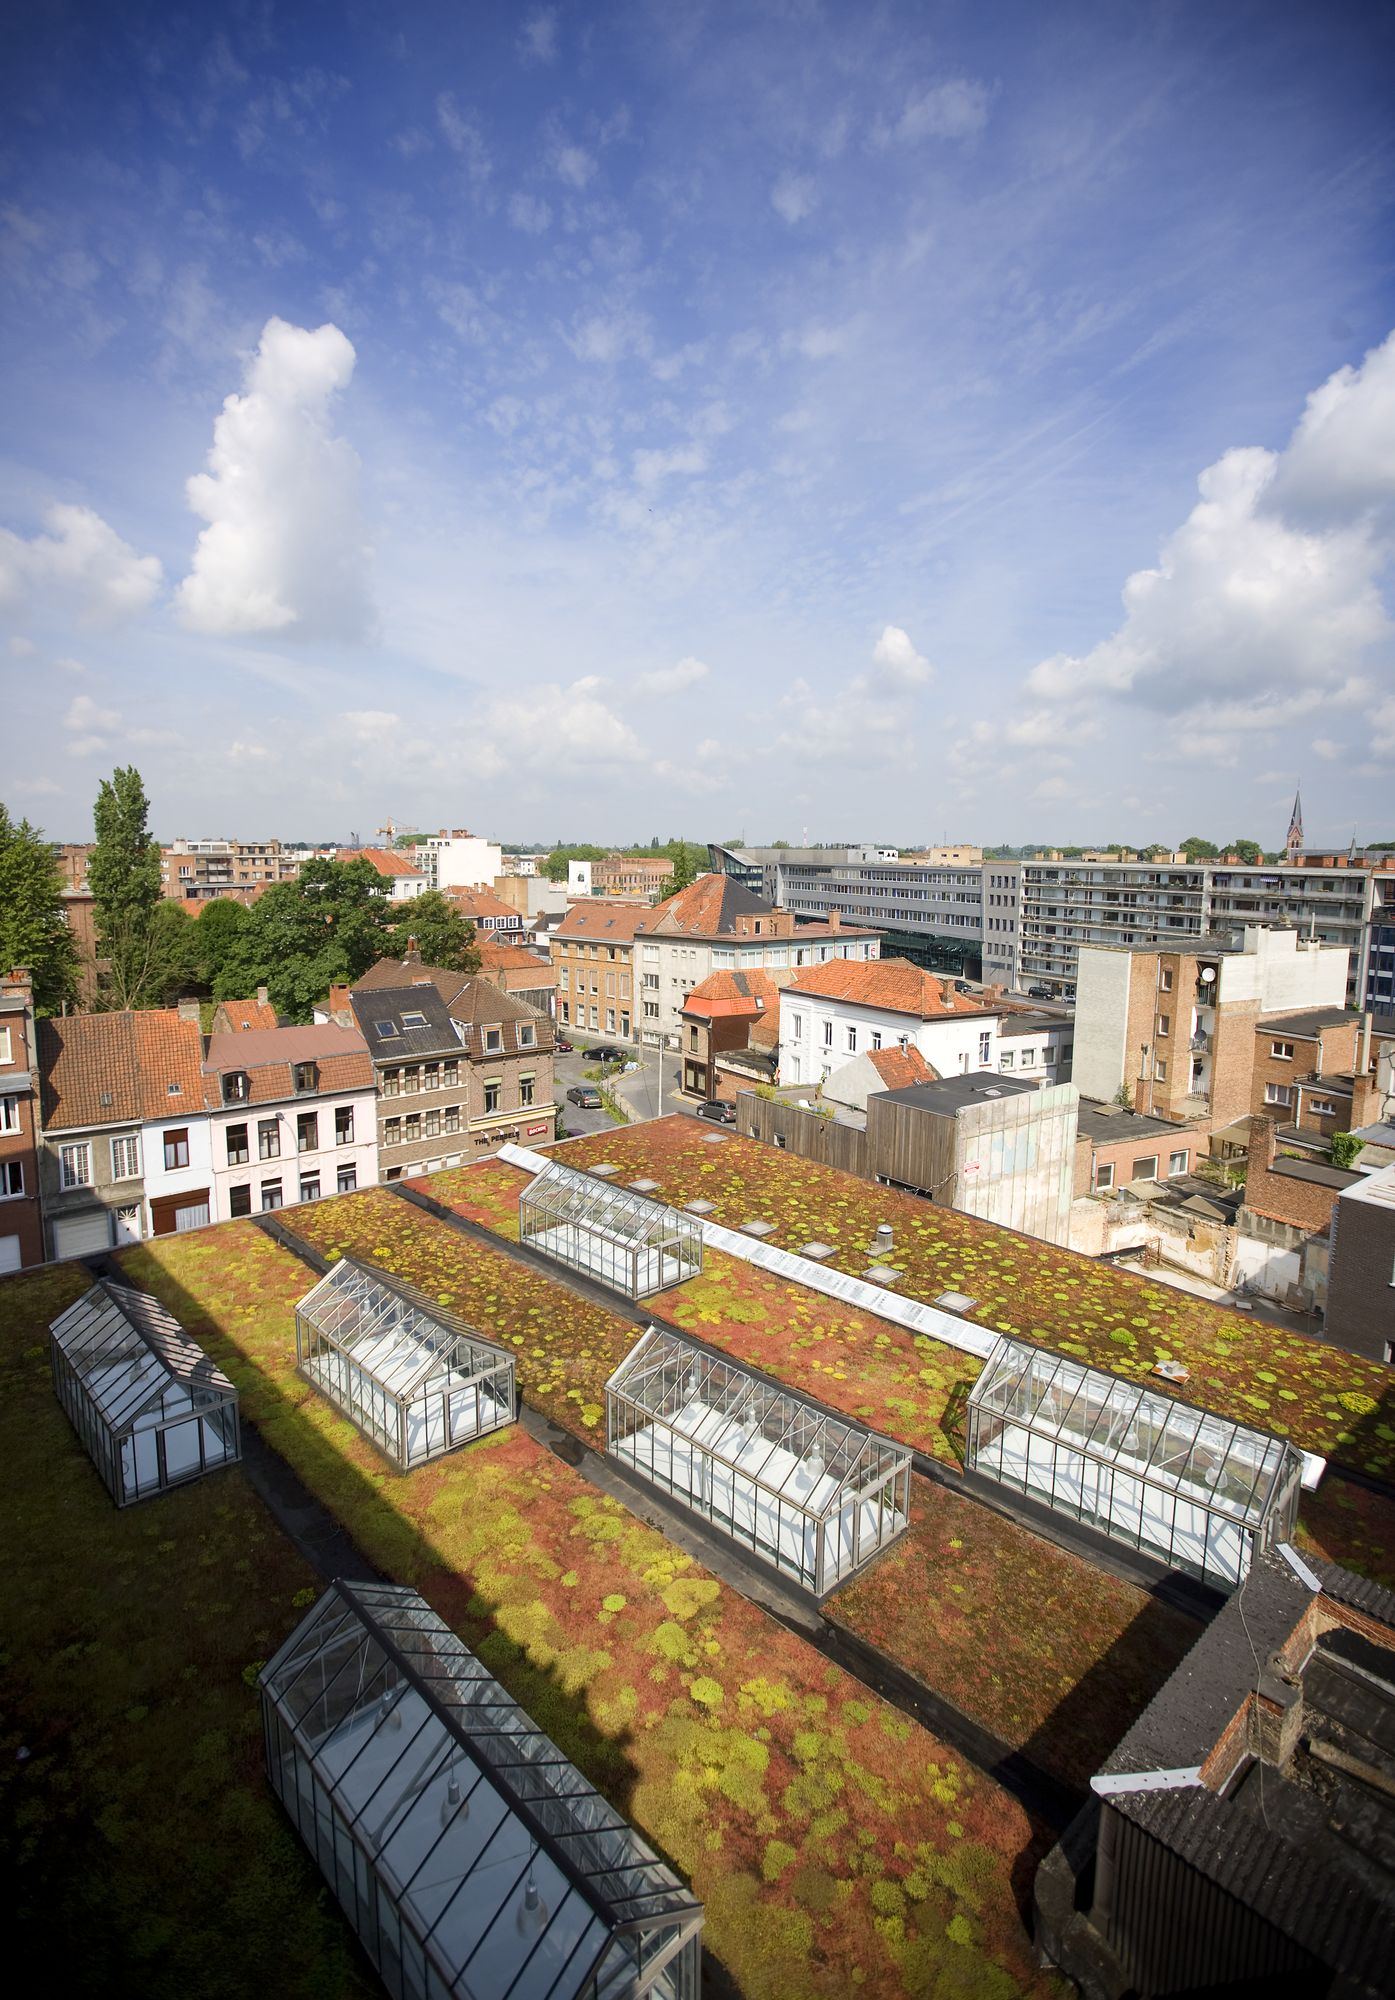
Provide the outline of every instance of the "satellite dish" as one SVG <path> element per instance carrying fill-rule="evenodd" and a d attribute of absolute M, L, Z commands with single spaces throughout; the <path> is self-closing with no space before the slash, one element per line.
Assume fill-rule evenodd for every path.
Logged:
<path fill-rule="evenodd" d="M 1216 976 L 1214 968 L 1208 966 L 1201 969 L 1199 977 L 1203 983 L 1208 983 L 1213 982 Z"/>

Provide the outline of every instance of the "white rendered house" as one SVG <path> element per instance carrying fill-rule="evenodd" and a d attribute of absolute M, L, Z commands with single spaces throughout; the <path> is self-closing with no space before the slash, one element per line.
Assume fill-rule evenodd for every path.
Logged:
<path fill-rule="evenodd" d="M 902 960 L 890 959 L 864 964 L 836 961 L 803 971 L 780 991 L 780 1083 L 818 1085 L 857 1057 L 884 1049 L 915 1048 L 940 1078 L 998 1066 L 999 1014 L 954 991 L 951 983 Z"/>

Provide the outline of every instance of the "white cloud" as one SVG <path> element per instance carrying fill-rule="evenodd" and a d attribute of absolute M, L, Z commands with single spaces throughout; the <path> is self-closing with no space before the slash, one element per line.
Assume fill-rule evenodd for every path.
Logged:
<path fill-rule="evenodd" d="M 647 764 L 651 756 L 628 723 L 603 701 L 596 676 L 586 676 L 566 686 L 546 685 L 531 687 L 520 697 L 498 697 L 484 701 L 471 737 L 480 776 L 498 776 L 536 754 L 539 716 L 545 716 L 551 738 L 562 747 L 568 767 L 600 771 Z"/>
<path fill-rule="evenodd" d="M 966 78 L 954 78 L 933 85 L 911 97 L 893 123 L 879 125 L 875 135 L 880 143 L 916 144 L 927 138 L 967 139 L 979 134 L 988 120 L 989 92 L 982 84 Z"/>
<path fill-rule="evenodd" d="M 1333 740 L 1325 737 L 1317 737 L 1312 740 L 1311 747 L 1314 753 L 1325 762 L 1337 761 L 1343 754 L 1342 746 Z"/>
<path fill-rule="evenodd" d="M 612 363 L 631 353 L 646 357 L 653 346 L 648 321 L 641 313 L 622 307 L 614 312 L 594 314 L 575 321 L 566 342 L 579 360 Z"/>
<path fill-rule="evenodd" d="M 300 636 L 361 637 L 372 623 L 364 580 L 368 553 L 357 504 L 358 460 L 350 445 L 331 430 L 331 402 L 350 383 L 355 363 L 354 347 L 337 327 L 328 324 L 312 332 L 274 318 L 264 327 L 258 351 L 247 367 L 245 393 L 229 395 L 215 423 L 208 470 L 187 481 L 189 505 L 210 524 L 199 533 L 190 573 L 176 594 L 181 617 L 193 629 L 216 634 L 282 631 Z"/>
<path fill-rule="evenodd" d="M 121 728 L 120 710 L 102 707 L 88 695 L 77 695 L 71 702 L 63 717 L 63 727 L 71 733 L 67 748 L 70 755 L 80 757 L 107 750 Z"/>
<path fill-rule="evenodd" d="M 850 328 L 814 324 L 798 332 L 791 332 L 784 337 L 783 345 L 810 360 L 822 360 L 831 358 L 841 353 L 847 344 Z"/>
<path fill-rule="evenodd" d="M 529 63 L 550 64 L 556 61 L 559 51 L 558 47 L 557 18 L 555 11 L 549 9 L 536 12 L 524 22 L 518 41 L 519 52 L 524 61 Z"/>
<path fill-rule="evenodd" d="M 666 478 L 675 474 L 697 475 L 707 469 L 708 460 L 706 446 L 695 442 L 666 449 L 641 449 L 634 453 L 634 474 L 636 482 L 643 488 L 653 488 Z"/>
<path fill-rule="evenodd" d="M 671 666 L 650 671 L 637 676 L 634 686 L 636 692 L 643 695 L 666 696 L 682 692 L 707 678 L 710 670 L 705 663 L 692 656 L 686 656 Z"/>
<path fill-rule="evenodd" d="M 597 169 L 597 163 L 594 157 L 583 148 L 572 143 L 559 146 L 554 156 L 553 165 L 558 178 L 578 189 L 584 188 L 593 177 Z"/>
<path fill-rule="evenodd" d="M 927 660 L 916 651 L 906 632 L 901 628 L 887 624 L 875 645 L 872 656 L 874 672 L 871 679 L 891 689 L 908 689 L 924 685 L 932 676 L 933 670 Z"/>
<path fill-rule="evenodd" d="M 772 187 L 770 199 L 777 213 L 792 227 L 805 219 L 817 205 L 817 192 L 813 178 L 786 172 L 779 176 Z"/>
<path fill-rule="evenodd" d="M 459 111 L 452 92 L 439 93 L 436 101 L 437 123 L 445 142 L 462 160 L 472 187 L 476 192 L 482 190 L 492 175 L 492 159 L 479 128 Z"/>
<path fill-rule="evenodd" d="M 164 571 L 154 556 L 139 556 L 96 512 L 84 506 L 62 503 L 50 507 L 44 516 L 47 533 L 27 539 L 0 528 L 0 611 L 23 612 L 34 603 L 73 606 L 90 622 L 113 624 L 146 611 L 160 589 Z"/>
<path fill-rule="evenodd" d="M 1354 518 L 1373 509 L 1388 509 L 1395 500 L 1395 335 L 1394 331 L 1381 346 L 1367 353 L 1360 368 L 1343 367 L 1308 397 L 1305 409 L 1276 473 L 1269 499 L 1288 518 L 1320 522 Z"/>
<path fill-rule="evenodd" d="M 510 198 L 508 205 L 508 214 L 511 225 L 529 234 L 538 235 L 545 233 L 549 227 L 552 219 L 552 212 L 549 204 L 540 198 L 524 192 L 516 192 Z"/>

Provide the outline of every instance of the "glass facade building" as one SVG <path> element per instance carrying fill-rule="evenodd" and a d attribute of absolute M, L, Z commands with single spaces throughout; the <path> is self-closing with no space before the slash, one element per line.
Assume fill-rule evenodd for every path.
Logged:
<path fill-rule="evenodd" d="M 1221 1588 L 1232 1588 L 1247 1575 L 1254 1552 L 1291 1537 L 1300 1497 L 1302 1454 L 1272 1435 L 1235 1424 L 1147 1388 L 1005 1336 L 999 1339 L 968 1399 L 967 1468 Z"/>
<path fill-rule="evenodd" d="M 404 1472 L 513 1421 L 516 1408 L 513 1357 L 403 1280 L 345 1258 L 338 1261 L 295 1309 L 298 1371 L 327 1397 Z"/>
<path fill-rule="evenodd" d="M 330 1588 L 260 1675 L 267 1763 L 271 1784 L 328 1880 L 393 2000 L 699 2000 L 702 1906 L 414 1591 L 396 1586 L 338 1581 Z"/>
<path fill-rule="evenodd" d="M 519 1199 L 520 1242 L 553 1259 L 592 1276 L 626 1296 L 638 1299 L 685 1281 L 702 1271 L 703 1238 L 699 1219 L 634 1191 L 554 1161 L 530 1183 Z"/>
<path fill-rule="evenodd" d="M 241 1457 L 238 1394 L 231 1383 L 154 1297 L 104 1278 L 51 1323 L 51 1363 L 55 1392 L 118 1507 L 184 1483 Z"/>
<path fill-rule="evenodd" d="M 697 1513 L 707 1523 L 820 1599 L 860 1570 L 905 1530 L 909 1515 L 910 1450 L 787 1392 L 667 1330 L 651 1327 L 607 1383 L 607 1454 Z"/>

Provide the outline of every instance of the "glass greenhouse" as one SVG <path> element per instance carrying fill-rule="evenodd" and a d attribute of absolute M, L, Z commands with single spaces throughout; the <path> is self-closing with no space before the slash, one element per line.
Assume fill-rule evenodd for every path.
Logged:
<path fill-rule="evenodd" d="M 699 1514 L 705 1521 L 820 1598 L 860 1570 L 902 1533 L 908 1524 L 911 1451 L 788 1392 L 776 1389 L 730 1360 L 719 1358 L 668 1330 L 651 1327 L 607 1383 L 607 1453 Z"/>
<path fill-rule="evenodd" d="M 154 1297 L 104 1278 L 50 1324 L 54 1390 L 118 1507 L 198 1477 L 241 1456 L 238 1399 L 232 1384 Z"/>
<path fill-rule="evenodd" d="M 701 1273 L 703 1240 L 700 1220 L 634 1191 L 608 1183 L 557 1162 L 550 1162 L 520 1196 L 520 1242 L 562 1263 L 589 1274 L 628 1297 L 643 1298 Z"/>
<path fill-rule="evenodd" d="M 401 1471 L 412 1468 L 511 1422 L 516 1411 L 513 1357 L 403 1280 L 345 1258 L 338 1261 L 296 1308 L 297 1364 L 300 1372 L 378 1445 Z"/>
<path fill-rule="evenodd" d="M 260 1675 L 267 1761 L 272 1786 L 322 1869 L 393 2000 L 575 2000 L 699 2000 L 702 1906 L 412 1589 L 337 1581 L 326 1593 Z"/>
<path fill-rule="evenodd" d="M 1229 1589 L 1244 1579 L 1255 1551 L 1291 1537 L 1300 1495 L 1301 1453 L 1268 1433 L 1242 1427 L 1139 1385 L 1004 1336 L 998 1341 L 968 1399 L 967 1467 L 1210 1583 Z"/>

